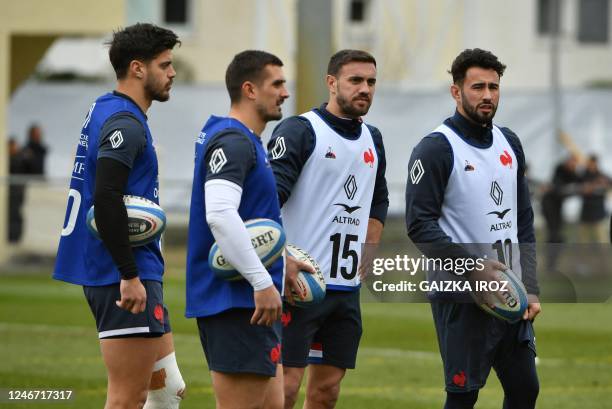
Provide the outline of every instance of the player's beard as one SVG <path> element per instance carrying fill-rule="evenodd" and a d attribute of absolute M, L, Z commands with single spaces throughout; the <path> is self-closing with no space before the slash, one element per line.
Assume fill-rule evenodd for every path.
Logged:
<path fill-rule="evenodd" d="M 359 108 L 355 106 L 350 103 L 354 100 L 359 98 L 359 96 L 350 101 L 346 98 L 337 90 L 336 101 L 341 110 L 344 114 L 344 116 L 351 118 L 358 118 L 364 115 L 368 112 L 371 105 L 371 99 L 368 100 L 368 105 L 364 108 Z M 363 96 L 360 98 L 364 98 Z"/>
<path fill-rule="evenodd" d="M 485 125 L 490 123 L 494 117 L 497 109 L 497 105 L 492 102 L 487 103 L 487 105 L 491 105 L 492 107 L 491 111 L 487 114 L 483 114 L 478 111 L 479 104 L 475 106 L 470 105 L 467 103 L 467 99 L 463 91 L 461 91 L 462 97 L 462 107 L 469 119 L 476 123 L 480 124 Z"/>
<path fill-rule="evenodd" d="M 256 104 L 255 107 L 258 114 L 263 121 L 266 122 L 272 121 L 279 120 L 282 118 L 282 112 L 280 108 L 280 105 L 277 105 L 278 109 L 273 112 L 267 109 L 267 107 L 263 104 Z"/>
<path fill-rule="evenodd" d="M 148 77 L 144 85 L 144 90 L 146 95 L 150 100 L 164 102 L 168 100 L 170 96 L 170 93 L 168 87 L 171 83 L 167 83 L 164 85 L 159 81 L 152 77 Z"/>

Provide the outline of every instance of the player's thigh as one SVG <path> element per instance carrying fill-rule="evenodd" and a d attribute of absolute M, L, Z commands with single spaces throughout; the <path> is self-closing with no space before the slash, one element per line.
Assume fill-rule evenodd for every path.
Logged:
<path fill-rule="evenodd" d="M 163 334 L 160 340 L 159 351 L 158 350 L 157 361 L 165 357 L 175 351 L 173 340 L 173 336 L 171 332 Z"/>
<path fill-rule="evenodd" d="M 270 379 L 266 390 L 264 402 L 264 409 L 284 409 L 284 373 L 282 365 L 277 365 L 277 369 L 276 376 Z"/>
<path fill-rule="evenodd" d="M 293 389 L 299 390 L 305 371 L 305 367 L 289 367 L 283 365 L 283 382 L 286 388 Z"/>
<path fill-rule="evenodd" d="M 332 309 L 334 307 L 326 297 L 322 303 L 308 308 L 302 308 L 285 304 L 282 319 L 282 352 L 283 366 L 286 368 L 292 368 L 301 369 L 303 375 L 303 369 L 307 366 L 309 353 L 314 335 L 319 329 L 321 324 Z"/>
<path fill-rule="evenodd" d="M 157 359 L 161 338 L 123 338 L 105 339 L 99 340 L 104 361 L 108 373 L 109 387 L 109 395 L 115 394 L 127 394 L 131 396 L 147 391 L 154 364 Z"/>
<path fill-rule="evenodd" d="M 266 394 L 261 392 L 267 389 L 271 378 L 267 376 L 259 375 L 248 373 L 227 373 L 211 371 L 211 376 L 217 404 L 217 409 L 232 409 L 236 408 L 247 409 L 256 409 L 263 408 Z"/>
<path fill-rule="evenodd" d="M 481 389 L 484 386 L 492 368 L 498 344 L 504 335 L 505 322 L 487 314 L 474 304 L 466 303 L 442 302 L 432 302 L 431 306 L 439 344 L 440 352 L 443 363 L 446 391 L 460 393 Z"/>
<path fill-rule="evenodd" d="M 308 360 L 308 364 L 320 364 L 329 365 L 344 369 L 354 369 L 359 345 L 362 334 L 362 326 L 359 296 L 358 292 L 338 292 L 327 294 L 333 302 L 333 310 L 323 321 L 314 337 L 311 347 Z"/>
<path fill-rule="evenodd" d="M 143 283 L 147 293 L 147 300 L 144 312 L 135 314 L 120 308 L 115 304 L 121 297 L 119 283 L 105 286 L 84 286 L 83 291 L 96 322 L 99 340 L 106 339 L 136 337 L 159 337 L 166 333 L 171 331 L 167 310 L 163 302 L 162 286 L 160 282 L 145 279 Z"/>
<path fill-rule="evenodd" d="M 247 374 L 262 375 L 266 377 L 275 377 L 277 370 L 277 365 L 281 363 L 281 324 L 279 320 L 270 327 L 250 324 L 250 320 L 254 309 L 235 308 L 210 316 L 198 317 L 197 321 L 201 342 L 207 361 L 209 370 L 226 374 Z"/>

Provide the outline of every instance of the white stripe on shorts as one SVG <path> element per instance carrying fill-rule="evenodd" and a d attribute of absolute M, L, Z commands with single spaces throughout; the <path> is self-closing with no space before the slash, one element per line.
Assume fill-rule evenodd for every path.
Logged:
<path fill-rule="evenodd" d="M 103 331 L 99 333 L 99 339 L 100 339 L 112 336 L 123 335 L 135 334 L 144 333 L 149 333 L 150 331 L 149 327 L 134 327 L 130 328 L 126 328 L 113 330 Z"/>

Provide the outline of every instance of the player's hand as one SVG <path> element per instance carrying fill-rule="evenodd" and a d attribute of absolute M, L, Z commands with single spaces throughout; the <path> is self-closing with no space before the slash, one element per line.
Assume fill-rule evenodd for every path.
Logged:
<path fill-rule="evenodd" d="M 469 279 L 472 283 L 476 281 L 489 282 L 498 280 L 496 273 L 496 271 L 504 271 L 508 269 L 508 267 L 499 261 L 487 259 L 483 261 L 484 267 L 483 269 L 474 268 L 469 275 Z M 492 308 L 497 300 L 504 302 L 503 294 L 499 291 L 475 291 L 473 293 L 478 303 L 487 305 Z"/>
<path fill-rule="evenodd" d="M 523 316 L 523 320 L 528 320 L 533 321 L 538 314 L 542 311 L 541 306 L 539 299 L 536 295 L 530 294 L 528 296 L 528 305 L 525 311 Z"/>
<path fill-rule="evenodd" d="M 115 302 L 117 306 L 134 314 L 137 314 L 145 311 L 147 296 L 145 288 L 138 277 L 127 280 L 121 280 L 120 287 L 120 291 L 121 299 Z"/>
<path fill-rule="evenodd" d="M 282 301 L 279 293 L 275 286 L 272 285 L 262 290 L 254 291 L 255 310 L 250 322 L 252 324 L 271 326 L 276 321 L 281 318 L 282 310 Z"/>
<path fill-rule="evenodd" d="M 363 282 L 373 269 L 373 264 L 378 248 L 379 243 L 365 243 L 362 247 L 361 257 L 358 269 L 359 280 Z"/>
<path fill-rule="evenodd" d="M 304 291 L 298 284 L 297 278 L 299 271 L 305 271 L 311 274 L 315 273 L 314 267 L 291 256 L 286 256 L 286 263 L 285 286 L 284 294 L 287 301 L 290 305 L 295 305 L 293 293 L 297 294 L 301 300 L 304 300 L 306 295 Z"/>

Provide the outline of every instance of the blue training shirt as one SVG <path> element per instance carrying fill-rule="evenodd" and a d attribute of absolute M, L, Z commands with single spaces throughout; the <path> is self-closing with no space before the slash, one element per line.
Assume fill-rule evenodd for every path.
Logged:
<path fill-rule="evenodd" d="M 267 158 L 267 154 L 259 137 L 240 122 L 232 118 L 211 116 L 204 126 L 195 144 L 195 164 L 190 211 L 187 262 L 186 301 L 186 316 L 190 318 L 214 315 L 231 308 L 254 308 L 253 288 L 246 280 L 234 281 L 227 281 L 217 278 L 212 272 L 208 264 L 209 251 L 215 241 L 206 219 L 205 197 L 204 186 L 207 179 L 208 165 L 205 160 L 208 148 L 213 140 L 228 135 L 228 129 L 233 134 L 239 133 L 244 135 L 254 147 L 254 155 L 253 165 L 247 172 L 242 185 L 242 195 L 238 212 L 243 221 L 256 218 L 266 218 L 281 223 L 280 209 L 274 175 Z M 280 258 L 267 269 L 277 289 L 281 291 L 284 272 L 284 260 Z M 225 154 L 215 156 L 213 165 L 224 166 L 221 162 L 227 160 Z"/>
<path fill-rule="evenodd" d="M 146 116 L 134 102 L 127 98 L 113 93 L 108 93 L 98 98 L 91 107 L 83 125 L 75 157 L 71 180 L 66 214 L 59 245 L 53 278 L 79 285 L 96 286 L 108 285 L 120 282 L 120 274 L 102 241 L 91 234 L 86 227 L 86 215 L 93 202 L 93 197 L 95 190 L 96 166 L 100 133 L 106 122 L 112 117 L 120 113 L 130 113 L 142 124 L 146 134 L 146 145 L 135 161 L 130 172 L 125 194 L 143 197 L 159 204 L 158 162 Z M 164 266 L 159 240 L 142 246 L 132 248 L 141 280 L 151 280 L 162 281 Z M 119 134 L 112 137 L 111 143 L 120 144 L 123 137 Z"/>

